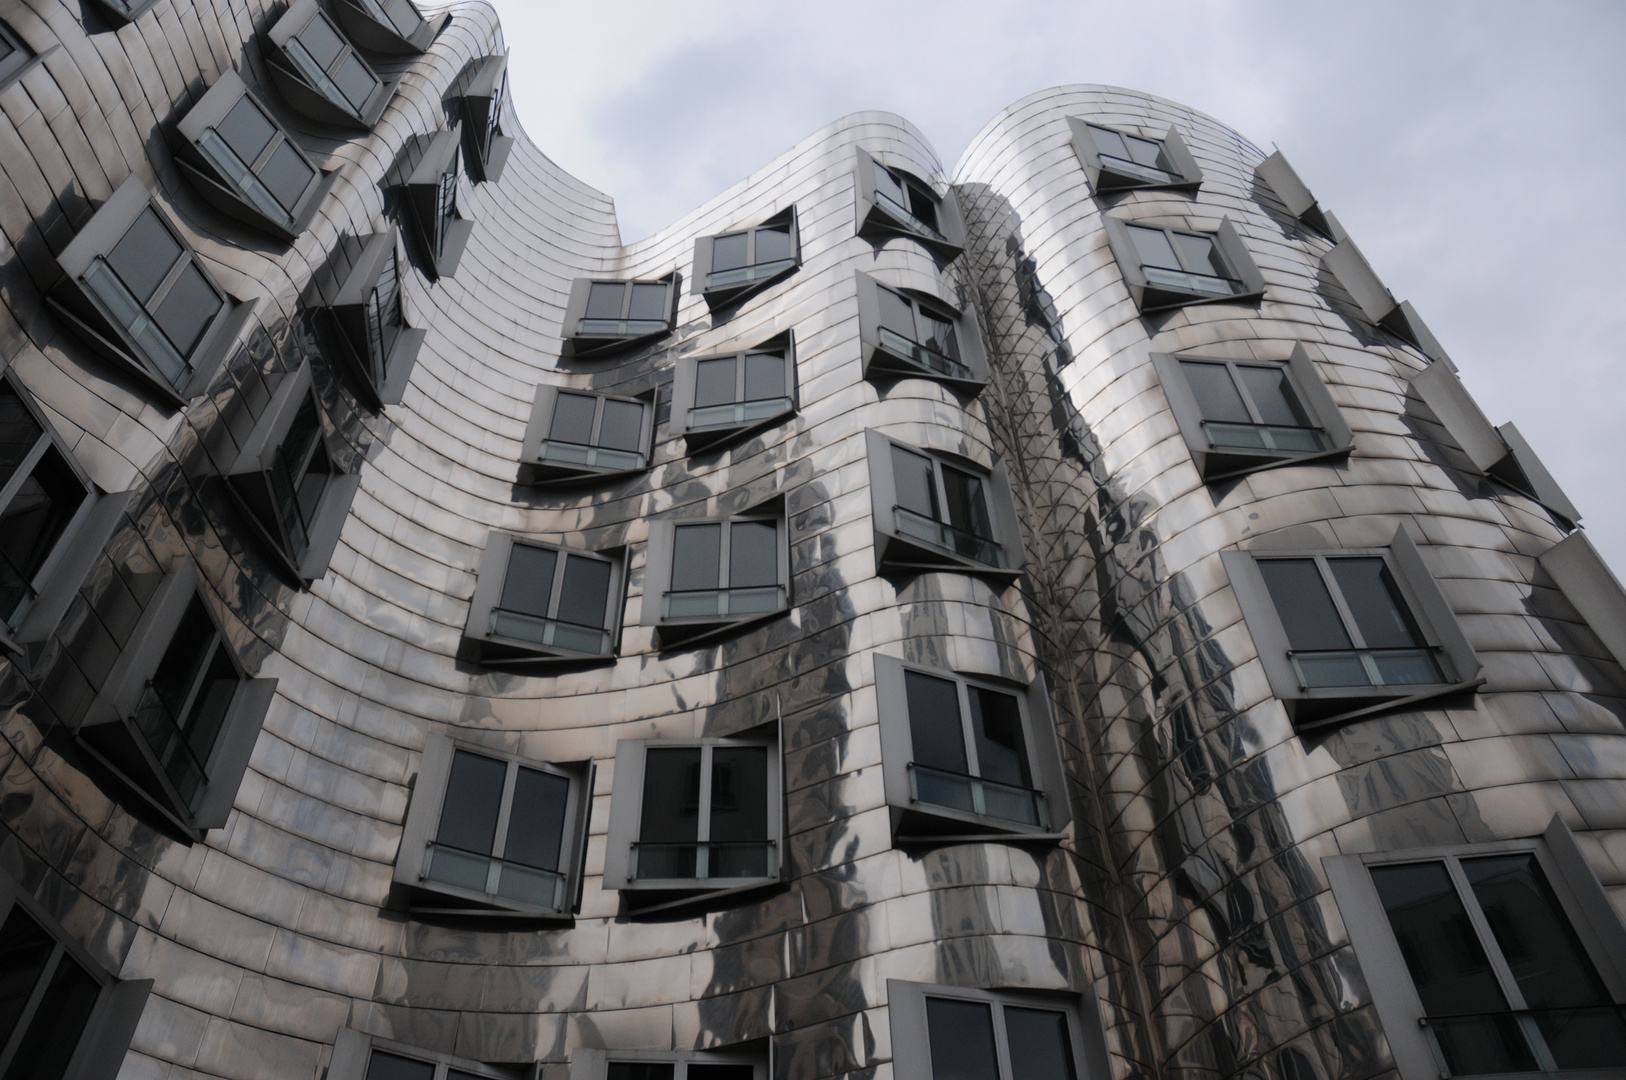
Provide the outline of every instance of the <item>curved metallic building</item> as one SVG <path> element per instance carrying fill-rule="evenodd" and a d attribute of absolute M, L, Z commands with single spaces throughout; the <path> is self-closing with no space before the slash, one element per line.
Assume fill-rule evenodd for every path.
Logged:
<path fill-rule="evenodd" d="M 0 228 L 5 229 L 0 584 L 4 631 L 0 864 L 0 1077 L 656 1080 L 1318 1078 L 1619 1074 L 1626 1066 L 1626 670 L 1626 595 L 1576 527 L 1578 515 L 1512 425 L 1491 426 L 1410 304 L 1398 303 L 1284 160 L 1179 104 L 1107 86 L 1060 87 L 1018 101 L 980 132 L 951 179 L 917 129 L 889 113 L 846 116 L 650 239 L 623 245 L 611 201 L 554 166 L 506 110 L 501 28 L 480 0 L 422 14 L 404 0 L 20 0 L 0 7 Z"/>

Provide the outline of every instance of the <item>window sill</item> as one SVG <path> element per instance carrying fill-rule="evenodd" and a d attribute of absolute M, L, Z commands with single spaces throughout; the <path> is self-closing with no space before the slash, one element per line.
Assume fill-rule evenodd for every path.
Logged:
<path fill-rule="evenodd" d="M 1342 688 L 1322 690 L 1305 690 L 1293 697 L 1280 697 L 1297 732 L 1303 733 L 1458 694 L 1472 693 L 1488 681 L 1482 677 L 1474 680 L 1416 688 L 1409 693 L 1384 692 L 1381 687 L 1352 688 L 1356 693 Z"/>
<path fill-rule="evenodd" d="M 800 259 L 780 260 L 784 265 L 777 263 L 763 264 L 771 270 L 759 278 L 731 284 L 713 286 L 708 283 L 702 290 L 701 294 L 711 312 L 733 307 L 795 273 L 800 267 Z M 708 280 L 719 275 L 714 273 L 707 275 Z M 750 270 L 756 267 L 745 267 L 739 269 Z"/>
<path fill-rule="evenodd" d="M 1263 451 L 1255 452 L 1230 448 L 1211 448 L 1202 454 L 1198 463 L 1205 482 L 1212 483 L 1236 478 L 1257 472 L 1289 466 L 1318 463 L 1349 456 L 1353 449 L 1353 444 L 1327 450 L 1305 453 L 1294 453 Z"/>

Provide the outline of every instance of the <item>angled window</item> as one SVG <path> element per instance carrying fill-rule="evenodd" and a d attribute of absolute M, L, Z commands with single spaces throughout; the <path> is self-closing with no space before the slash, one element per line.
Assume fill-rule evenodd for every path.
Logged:
<path fill-rule="evenodd" d="M 0 871 L 0 956 L 4 956 L 5 990 L 0 1008 L 0 1075 L 33 1080 L 108 1080 L 119 1072 L 152 985 L 152 980 L 126 981 L 115 979 L 10 875 Z"/>
<path fill-rule="evenodd" d="M 1326 858 L 1323 864 L 1403 1080 L 1512 1073 L 1551 1076 L 1617 1076 L 1626 1064 L 1626 932 L 1562 820 L 1556 818 L 1543 837 L 1480 845 Z"/>
<path fill-rule="evenodd" d="M 893 1051 L 893 1071 L 898 1080 L 1039 1080 L 1103 1080 L 1110 1076 L 1097 1015 L 1088 1016 L 1095 1028 L 1088 1028 L 1079 995 L 1003 992 L 930 985 L 888 979 L 887 988 Z"/>
<path fill-rule="evenodd" d="M 1217 232 L 1210 234 L 1131 223 L 1108 216 L 1103 218 L 1110 247 L 1139 310 L 1147 313 L 1200 303 L 1260 300 L 1263 294 L 1264 281 L 1229 217 L 1223 220 Z"/>
<path fill-rule="evenodd" d="M 507 58 L 507 53 L 487 56 L 474 61 L 464 70 L 452 92 L 460 103 L 465 147 L 472 177 L 477 181 L 498 181 L 515 139 L 503 133 L 502 114 L 508 93 Z"/>
<path fill-rule="evenodd" d="M 619 552 L 608 554 L 577 550 L 520 538 L 494 530 L 489 536 L 463 637 L 470 656 L 490 665 L 528 665 L 547 661 L 576 663 L 613 659 L 619 636 L 624 595 L 623 561 Z"/>
<path fill-rule="evenodd" d="M 789 547 L 783 509 L 777 504 L 720 520 L 702 521 L 663 519 L 651 523 L 643 601 L 643 622 L 656 628 L 662 646 L 675 646 L 784 613 L 789 607 Z"/>
<path fill-rule="evenodd" d="M 1118 130 L 1070 117 L 1073 147 L 1083 166 L 1093 192 L 1102 195 L 1135 189 L 1196 189 L 1202 182 L 1202 173 L 1177 130 L 1172 125 L 1160 138 L 1150 138 L 1125 130 Z"/>
<path fill-rule="evenodd" d="M 782 861 L 781 768 L 776 734 L 715 739 L 623 740 L 617 746 L 614 781 L 621 789 L 614 795 L 605 857 L 604 888 L 648 895 L 629 898 L 636 905 L 660 903 L 680 895 L 750 887 L 779 881 Z"/>
<path fill-rule="evenodd" d="M 257 304 L 235 302 L 218 284 L 150 196 L 138 177 L 130 176 L 57 257 L 64 277 L 51 292 L 50 304 L 72 330 L 101 355 L 137 377 L 171 405 L 181 405 L 204 390 L 245 327 Z"/>
<path fill-rule="evenodd" d="M 416 55 L 424 52 L 451 17 L 447 13 L 425 20 L 411 0 L 334 0 L 332 7 L 336 17 L 349 39 L 363 48 L 376 53 L 395 56 Z"/>
<path fill-rule="evenodd" d="M 712 310 L 737 303 L 795 270 L 800 264 L 799 238 L 795 210 L 793 205 L 754 227 L 697 239 L 695 248 L 692 291 L 702 296 Z"/>
<path fill-rule="evenodd" d="M 1584 531 L 1577 530 L 1538 556 L 1538 566 L 1548 574 L 1616 661 L 1626 667 L 1626 591 Z"/>
<path fill-rule="evenodd" d="M 330 184 L 233 71 L 227 70 L 180 122 L 178 130 L 183 141 L 178 163 L 205 200 L 226 214 L 284 240 L 292 240 L 308 225 Z"/>
<path fill-rule="evenodd" d="M 229 490 L 285 573 L 301 586 L 324 576 L 361 478 L 359 474 L 346 473 L 337 465 L 324 421 L 325 417 L 313 390 L 309 360 L 296 371 L 285 376 L 225 475 Z"/>
<path fill-rule="evenodd" d="M 1198 468 L 1208 480 L 1218 479 L 1290 462 L 1310 460 L 1347 452 L 1353 447 L 1351 433 L 1302 345 L 1297 345 L 1288 361 L 1238 360 L 1153 353 L 1152 358 L 1170 405 Z"/>
<path fill-rule="evenodd" d="M 1222 558 L 1273 692 L 1301 730 L 1380 708 L 1472 689 L 1479 681 L 1480 666 L 1450 608 L 1405 530 L 1400 528 L 1388 548 L 1290 551 L 1222 552 Z"/>
<path fill-rule="evenodd" d="M 1070 821 L 1057 741 L 1043 679 L 1026 686 L 938 670 L 876 654 L 876 689 L 881 730 L 884 781 L 896 839 L 935 839 L 947 835 L 1002 833 L 1055 836 Z"/>
<path fill-rule="evenodd" d="M 311 120 L 340 127 L 372 129 L 394 93 L 396 80 L 383 80 L 359 54 L 315 0 L 295 0 L 267 35 L 274 49 L 266 59 L 274 84 L 290 106 Z"/>
<path fill-rule="evenodd" d="M 1331 231 L 1342 237 L 1322 258 L 1323 265 L 1347 291 L 1367 320 L 1417 349 L 1427 360 L 1451 363 L 1443 348 L 1409 302 L 1397 302 L 1381 281 L 1353 240 L 1343 233 L 1334 219 L 1329 219 Z"/>
<path fill-rule="evenodd" d="M 746 1045 L 704 1051 L 671 1051 L 578 1049 L 571 1054 L 569 1080 L 769 1080 L 768 1055 L 766 1049 L 754 1049 Z"/>
<path fill-rule="evenodd" d="M 277 682 L 276 678 L 248 678 L 201 590 L 196 565 L 188 559 L 161 581 L 85 718 L 74 734 L 81 745 L 168 821 L 195 838 L 226 823 Z"/>
<path fill-rule="evenodd" d="M 857 154 L 855 186 L 859 235 L 882 239 L 901 236 L 916 240 L 942 262 L 952 261 L 965 246 L 964 227 L 951 188 L 945 196 L 939 196 L 931 185 L 905 170 L 885 166 L 860 149 Z"/>
<path fill-rule="evenodd" d="M 565 345 L 569 355 L 584 357 L 605 353 L 667 335 L 674 327 L 679 289 L 679 277 L 675 273 L 661 279 L 646 281 L 575 279 L 568 302 L 564 324 Z"/>
<path fill-rule="evenodd" d="M 1293 218 L 1322 236 L 1335 241 L 1341 238 L 1335 228 L 1335 219 L 1329 219 L 1323 212 L 1312 194 L 1279 150 L 1274 152 L 1256 167 L 1255 173 L 1279 198 Z"/>
<path fill-rule="evenodd" d="M 655 422 L 652 401 L 540 385 L 537 390 L 522 450 L 519 482 L 540 485 L 574 483 L 644 471 L 651 459 Z"/>
<path fill-rule="evenodd" d="M 866 434 L 877 560 L 881 571 L 912 573 L 933 570 L 963 571 L 1006 583 L 1020 574 L 1024 556 L 1008 477 L 1001 462 L 991 472 L 964 460 L 921 449 L 869 429 Z"/>
<path fill-rule="evenodd" d="M 416 136 L 406 142 L 385 183 L 399 190 L 424 274 L 432 280 L 454 274 L 473 230 L 473 221 L 462 217 L 458 205 L 459 162 L 461 151 L 460 134 L 455 128 Z"/>
<path fill-rule="evenodd" d="M 987 380 L 988 369 L 978 325 L 971 310 L 960 312 L 935 297 L 883 284 L 862 272 L 855 274 L 865 377 L 874 383 L 906 378 L 924 378 L 943 383 L 966 396 L 976 397 Z"/>
<path fill-rule="evenodd" d="M 586 839 L 591 769 L 587 762 L 558 765 L 532 761 L 496 749 L 432 734 L 427 739 L 405 824 L 393 879 L 413 891 L 413 911 L 468 914 L 517 914 L 542 917 L 568 917 L 579 899 L 580 867 Z"/>
<path fill-rule="evenodd" d="M 4 22 L 0 22 L 0 91 L 3 91 L 22 78 L 24 74 L 44 58 L 35 52 L 15 30 Z M 46 49 L 47 54 L 55 50 Z M 156 0 L 148 0 L 149 4 Z"/>
<path fill-rule="evenodd" d="M 137 20 L 157 3 L 157 0 L 91 0 L 95 5 L 112 23 L 115 28 L 121 27 Z"/>
<path fill-rule="evenodd" d="M 337 1031 L 330 1065 L 326 1073 L 327 1080 L 522 1080 L 519 1070 L 500 1068 L 386 1039 L 349 1028 Z"/>
<path fill-rule="evenodd" d="M 406 325 L 402 287 L 402 279 L 396 229 L 392 228 L 360 238 L 343 237 L 324 276 L 321 295 L 336 332 L 339 352 L 365 397 L 376 409 L 400 401 L 427 331 Z"/>
<path fill-rule="evenodd" d="M 671 434 L 684 436 L 691 452 L 751 433 L 793 415 L 797 404 L 797 385 L 793 334 L 788 331 L 750 350 L 725 355 L 679 358 L 674 380 Z"/>

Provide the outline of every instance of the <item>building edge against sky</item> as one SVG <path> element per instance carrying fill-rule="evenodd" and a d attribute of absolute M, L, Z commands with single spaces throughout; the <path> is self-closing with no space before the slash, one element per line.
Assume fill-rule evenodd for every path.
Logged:
<path fill-rule="evenodd" d="M 1488 423 L 1416 309 L 1395 297 L 1294 169 L 1203 114 L 1127 89 L 1071 85 L 1028 96 L 987 125 L 950 176 L 916 128 L 890 113 L 845 116 L 663 232 L 622 246 L 610 200 L 560 171 L 512 120 L 499 24 L 481 1 L 435 11 L 373 0 L 29 0 L 0 9 L 0 228 L 5 231 L 0 742 L 0 1077 L 807 1079 L 826 1077 L 1369 1078 L 1528 1072 L 1597 1077 L 1626 1066 L 1625 597 L 1517 427 Z"/>

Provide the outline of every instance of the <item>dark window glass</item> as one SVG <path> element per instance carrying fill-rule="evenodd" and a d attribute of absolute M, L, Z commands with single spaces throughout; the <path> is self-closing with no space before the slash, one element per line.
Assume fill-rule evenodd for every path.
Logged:
<path fill-rule="evenodd" d="M 359 112 L 365 104 L 377 84 L 377 80 L 358 57 L 352 55 L 347 57 L 332 74 L 334 81 L 350 104 Z"/>
<path fill-rule="evenodd" d="M 604 628 L 612 565 L 602 560 L 571 555 L 567 556 L 557 618 L 564 622 L 596 628 Z"/>
<path fill-rule="evenodd" d="M 1266 559 L 1257 564 L 1287 635 L 1290 648 L 1297 651 L 1350 650 L 1352 644 L 1314 559 Z"/>
<path fill-rule="evenodd" d="M 919 221 L 934 231 L 937 229 L 937 210 L 935 197 L 924 189 L 913 184 L 907 184 L 910 197 L 908 205 L 911 212 Z"/>
<path fill-rule="evenodd" d="M 274 150 L 267 162 L 260 168 L 258 175 L 280 204 L 291 213 L 314 177 L 314 171 L 300 156 L 286 140 Z"/>
<path fill-rule="evenodd" d="M 626 285 L 622 283 L 611 283 L 595 282 L 590 287 L 585 317 L 591 319 L 619 320 L 626 295 Z"/>
<path fill-rule="evenodd" d="M 8 382 L 0 381 L 0 488 L 7 484 L 45 432 L 13 387 Z"/>
<path fill-rule="evenodd" d="M 675 591 L 710 590 L 719 588 L 719 579 L 721 544 L 721 524 L 700 524 L 675 527 L 671 588 Z"/>
<path fill-rule="evenodd" d="M 0 513 L 0 622 L 13 618 L 32 593 L 31 584 L 64 533 L 88 492 L 55 445 L 49 445 Z M 26 409 L 10 390 L 2 390 L 26 413 Z M 0 398 L 0 410 L 5 410 L 6 402 Z M 0 435 L 0 439 L 11 439 L 10 433 Z"/>
<path fill-rule="evenodd" d="M 1144 265 L 1173 270 L 1183 269 L 1165 233 L 1161 230 L 1128 225 L 1128 230 Z"/>
<path fill-rule="evenodd" d="M 253 101 L 245 94 L 214 128 L 218 134 L 246 165 L 253 166 L 277 133 L 276 128 Z"/>
<path fill-rule="evenodd" d="M 608 448 L 641 453 L 642 447 L 643 406 L 633 402 L 605 400 L 598 445 Z"/>
<path fill-rule="evenodd" d="M 455 1068 L 449 1068 L 446 1075 L 448 1080 L 485 1080 L 487 1078 Z"/>
<path fill-rule="evenodd" d="M 642 843 L 694 843 L 698 837 L 699 803 L 702 751 L 700 747 L 654 747 L 646 751 L 640 837 Z M 691 855 L 690 877 L 694 874 Z"/>
<path fill-rule="evenodd" d="M 919 764 L 963 775 L 969 772 L 957 687 L 953 681 L 906 670 L 904 674 L 914 759 Z"/>
<path fill-rule="evenodd" d="M 380 1051 L 374 1051 L 371 1056 L 366 1080 L 432 1080 L 435 1069 L 433 1063 L 406 1058 Z"/>
<path fill-rule="evenodd" d="M 587 395 L 560 392 L 557 396 L 552 424 L 548 438 L 557 441 L 591 446 L 591 437 L 598 399 Z"/>
<path fill-rule="evenodd" d="M 937 1080 L 1000 1080 L 995 1046 L 991 1008 L 989 1004 L 927 997 L 926 1004 L 932 1079 Z"/>
<path fill-rule="evenodd" d="M 206 763 L 238 682 L 238 674 L 201 598 L 194 595 L 152 678 L 151 686 L 173 726 L 188 745 L 200 768 Z M 160 756 L 179 785 L 185 766 L 176 746 L 167 744 Z"/>
<path fill-rule="evenodd" d="M 700 361 L 696 366 L 695 407 L 700 408 L 735 402 L 736 398 L 736 369 L 734 357 Z"/>
<path fill-rule="evenodd" d="M 1269 367 L 1239 366 L 1238 372 L 1260 416 L 1260 422 L 1271 425 L 1308 427 L 1313 426 L 1307 414 L 1302 408 L 1289 382 L 1285 368 L 1274 366 Z"/>
<path fill-rule="evenodd" d="M 547 870 L 558 871 L 563 832 L 570 784 L 567 778 L 520 766 L 517 773 L 503 855 L 505 860 Z"/>
<path fill-rule="evenodd" d="M 322 494 L 332 473 L 322 439 L 322 430 L 315 400 L 308 393 L 276 454 L 271 469 L 272 488 L 277 500 L 277 512 L 290 546 L 289 554 L 296 560 L 302 559 L 308 547 L 308 538 Z"/>
<path fill-rule="evenodd" d="M 632 298 L 628 319 L 641 320 L 665 320 L 667 316 L 667 295 L 668 287 L 662 283 L 635 283 L 632 288 Z"/>
<path fill-rule="evenodd" d="M 0 33 L 0 63 L 2 63 L 18 51 L 4 35 Z"/>
<path fill-rule="evenodd" d="M 188 263 L 153 313 L 156 321 L 178 351 L 184 355 L 189 355 L 198 343 L 204 332 L 223 305 L 223 301 L 195 264 Z"/>
<path fill-rule="evenodd" d="M 1031 787 L 1030 771 L 1023 739 L 1019 704 L 1015 696 L 972 685 L 968 691 L 973 732 L 976 742 L 979 775 L 986 779 L 1022 787 Z"/>
<path fill-rule="evenodd" d="M 761 264 L 793 258 L 793 251 L 789 226 L 774 226 L 757 229 L 755 233 L 755 262 Z"/>
<path fill-rule="evenodd" d="M 712 261 L 713 272 L 735 269 L 748 265 L 748 232 L 716 237 L 713 242 Z"/>
<path fill-rule="evenodd" d="M 1399 594 L 1394 581 L 1383 559 L 1375 558 L 1340 558 L 1328 560 L 1329 567 L 1367 648 L 1409 648 L 1421 645 L 1422 641 Z"/>
<path fill-rule="evenodd" d="M 1007 1006 L 1003 1009 L 1013 1080 L 1074 1080 L 1076 1075 L 1066 1015 L 1056 1011 Z"/>
<path fill-rule="evenodd" d="M 753 1067 L 747 1064 L 727 1064 L 690 1062 L 687 1068 L 687 1080 L 753 1080 L 755 1073 Z"/>
<path fill-rule="evenodd" d="M 557 550 L 516 543 L 511 546 L 508 569 L 504 579 L 502 596 L 499 605 L 500 609 L 546 618 L 548 613 L 558 556 Z"/>
<path fill-rule="evenodd" d="M 715 843 L 767 841 L 767 752 L 765 747 L 719 747 L 712 750 L 712 790 L 710 824 L 710 839 Z"/>
<path fill-rule="evenodd" d="M 297 36 L 300 42 L 324 70 L 330 69 L 345 47 L 343 40 L 319 13 Z"/>
<path fill-rule="evenodd" d="M 609 1062 L 606 1080 L 674 1080 L 674 1066 L 670 1063 L 638 1062 Z"/>
<path fill-rule="evenodd" d="M 395 253 L 393 249 L 384 263 L 377 283 L 369 297 L 367 317 L 370 359 L 375 384 L 382 386 L 386 378 L 385 362 L 399 334 L 402 318 L 399 294 L 399 277 Z"/>
<path fill-rule="evenodd" d="M 436 843 L 479 854 L 490 855 L 493 850 L 507 769 L 506 762 L 457 749 L 454 754 L 436 838 Z"/>
<path fill-rule="evenodd" d="M 954 359 L 958 358 L 957 340 L 952 322 L 922 310 L 919 313 L 919 323 L 921 330 L 920 343 L 926 345 L 939 353 Z"/>
<path fill-rule="evenodd" d="M 785 358 L 781 353 L 762 352 L 747 354 L 745 358 L 745 372 L 744 401 L 758 401 L 786 397 Z"/>
<path fill-rule="evenodd" d="M 892 444 L 892 459 L 897 505 L 924 517 L 934 520 L 939 519 L 936 489 L 932 459 Z"/>
<path fill-rule="evenodd" d="M 1252 419 L 1228 370 L 1224 365 L 1181 361 L 1181 366 L 1205 420 L 1227 423 L 1251 423 Z"/>
<path fill-rule="evenodd" d="M 1091 125 L 1090 132 L 1098 152 L 1103 155 L 1129 160 L 1133 160 L 1121 136 L 1116 132 Z"/>
<path fill-rule="evenodd" d="M 182 254 L 182 248 L 150 206 L 141 213 L 108 255 L 107 262 L 139 302 L 146 304 Z"/>
<path fill-rule="evenodd" d="M 886 288 L 877 288 L 880 326 L 893 331 L 912 341 L 918 340 L 913 307 L 904 297 Z"/>
<path fill-rule="evenodd" d="M 1185 269 L 1197 273 L 1226 277 L 1226 268 L 1213 242 L 1207 238 L 1183 233 L 1172 233 L 1172 239 Z"/>
<path fill-rule="evenodd" d="M 63 954 L 5 1073 L 5 1080 L 61 1080 L 85 1030 L 102 988 L 101 984 L 71 956 Z"/>
<path fill-rule="evenodd" d="M 733 589 L 767 586 L 779 584 L 777 528 L 773 522 L 746 521 L 731 523 L 729 587 Z"/>
<path fill-rule="evenodd" d="M 18 905 L 14 905 L 0 929 L 0 1048 L 6 1044 L 23 1013 L 50 960 L 55 944 L 49 934 Z"/>
<path fill-rule="evenodd" d="M 993 532 L 981 479 L 953 468 L 943 467 L 943 475 L 948 513 L 948 523 L 954 527 L 979 537 L 990 538 Z"/>
<path fill-rule="evenodd" d="M 217 637 L 201 682 L 194 697 L 193 705 L 183 725 L 183 731 L 199 763 L 206 763 L 228 712 L 240 679 L 225 642 Z"/>

